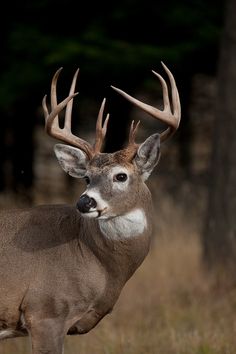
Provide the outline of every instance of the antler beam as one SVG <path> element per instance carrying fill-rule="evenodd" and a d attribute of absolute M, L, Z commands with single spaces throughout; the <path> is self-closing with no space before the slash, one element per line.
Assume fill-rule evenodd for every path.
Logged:
<path fill-rule="evenodd" d="M 52 80 L 51 87 L 51 110 L 50 115 L 48 110 L 46 100 L 47 96 L 45 95 L 42 102 L 45 120 L 45 129 L 48 134 L 53 137 L 57 139 L 79 148 L 86 153 L 89 159 L 90 159 L 101 151 L 101 150 L 106 133 L 109 116 L 108 114 L 106 118 L 104 124 L 102 124 L 105 103 L 105 99 L 103 100 L 98 116 L 96 126 L 96 131 L 95 142 L 93 146 L 86 141 L 72 134 L 71 129 L 71 117 L 72 113 L 73 101 L 74 97 L 79 93 L 74 93 L 79 69 L 75 72 L 70 89 L 69 96 L 62 101 L 61 103 L 57 104 L 57 95 L 56 91 L 57 85 L 57 81 L 62 68 L 60 68 L 54 75 Z M 60 129 L 59 123 L 58 114 L 66 107 L 64 127 Z"/>
<path fill-rule="evenodd" d="M 111 87 L 129 101 L 156 119 L 157 119 L 168 125 L 168 127 L 165 131 L 161 133 L 161 140 L 162 142 L 166 140 L 176 131 L 179 125 L 181 116 L 181 109 L 179 95 L 175 80 L 172 74 L 163 62 L 162 65 L 168 76 L 170 81 L 171 87 L 172 104 L 173 110 L 173 114 L 172 111 L 168 91 L 167 85 L 165 81 L 161 75 L 153 71 L 154 75 L 158 77 L 160 81 L 162 86 L 164 107 L 163 111 L 160 110 L 152 106 L 142 102 L 135 98 L 118 88 L 111 86 Z"/>

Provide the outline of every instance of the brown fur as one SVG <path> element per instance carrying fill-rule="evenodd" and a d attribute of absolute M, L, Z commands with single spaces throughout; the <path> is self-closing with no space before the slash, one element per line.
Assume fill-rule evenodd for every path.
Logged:
<path fill-rule="evenodd" d="M 97 219 L 87 219 L 82 217 L 75 207 L 60 205 L 39 206 L 31 209 L 5 211 L 0 214 L 0 282 L 1 286 L 0 299 L 0 330 L 12 329 L 10 336 L 15 336 L 31 334 L 33 342 L 34 353 L 42 353 L 37 348 L 48 348 L 48 353 L 61 353 L 64 334 L 81 334 L 89 331 L 111 310 L 116 302 L 125 283 L 140 265 L 147 254 L 149 249 L 151 230 L 151 214 L 152 210 L 150 193 L 144 183 L 139 184 L 137 190 L 137 183 L 130 183 L 134 190 L 124 210 L 134 207 L 143 208 L 146 212 L 148 227 L 140 236 L 116 240 L 106 237 L 100 232 Z M 90 162 L 90 170 L 97 170 L 101 172 L 98 177 L 106 173 L 113 163 L 121 162 L 121 157 L 117 154 L 103 154 Z M 56 344 L 52 344 L 49 338 L 54 336 L 59 339 Z M 134 168 L 131 163 L 126 162 L 127 168 Z M 40 339 L 44 338 L 44 344 L 38 344 Z M 21 315 L 23 313 L 25 323 L 22 322 Z M 135 173 L 132 178 L 137 178 Z M 104 192 L 109 194 L 109 189 Z"/>

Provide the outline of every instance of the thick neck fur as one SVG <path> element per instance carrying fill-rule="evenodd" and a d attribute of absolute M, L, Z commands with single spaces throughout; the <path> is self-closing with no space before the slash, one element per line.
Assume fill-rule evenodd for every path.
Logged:
<path fill-rule="evenodd" d="M 137 205 L 131 210 L 123 215 L 118 216 L 108 219 L 91 219 L 81 218 L 80 220 L 81 226 L 85 231 L 81 241 L 86 243 L 93 252 L 105 266 L 110 268 L 114 271 L 120 271 L 123 267 L 122 274 L 126 274 L 125 277 L 129 278 L 141 263 L 147 254 L 149 249 L 150 241 L 152 230 L 152 204 L 149 192 L 145 197 L 140 196 L 139 205 Z M 89 234 L 86 232 L 89 230 Z"/>

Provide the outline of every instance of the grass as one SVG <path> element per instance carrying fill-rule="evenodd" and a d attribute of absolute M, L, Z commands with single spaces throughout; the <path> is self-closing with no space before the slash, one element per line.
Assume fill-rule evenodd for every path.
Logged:
<path fill-rule="evenodd" d="M 65 343 L 65 354 L 187 354 L 235 354 L 236 320 L 235 316 L 236 304 L 236 289 L 226 290 L 214 286 L 214 277 L 205 273 L 201 260 L 201 247 L 198 226 L 191 218 L 187 218 L 181 210 L 166 200 L 162 205 L 163 209 L 158 211 L 159 221 L 156 228 L 158 234 L 154 238 L 150 253 L 142 265 L 126 285 L 112 313 L 103 319 L 99 325 L 89 333 L 83 336 L 67 337 Z M 26 354 L 31 353 L 27 337 L 0 342 L 0 354 Z"/>

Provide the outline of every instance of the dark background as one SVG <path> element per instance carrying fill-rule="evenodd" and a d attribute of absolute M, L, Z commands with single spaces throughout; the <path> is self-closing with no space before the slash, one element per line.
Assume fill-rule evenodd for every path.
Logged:
<path fill-rule="evenodd" d="M 147 92 L 153 90 L 154 80 L 151 75 L 151 69 L 161 70 L 160 60 L 164 61 L 174 73 L 180 91 L 183 114 L 183 120 L 179 132 L 181 143 L 181 162 L 187 173 L 189 168 L 189 157 L 188 147 L 191 131 L 188 113 L 191 92 L 192 78 L 197 73 L 205 73 L 216 76 L 219 48 L 219 40 L 222 29 L 225 3 L 221 1 L 173 1 L 121 1 L 108 4 L 102 2 L 51 1 L 40 1 L 10 2 L 6 4 L 6 9 L 2 14 L 1 29 L 0 86 L 1 144 L 0 191 L 7 187 L 17 192 L 29 193 L 34 181 L 34 172 L 33 168 L 34 152 L 33 132 L 39 124 L 43 124 L 43 117 L 39 109 L 42 97 L 49 92 L 51 77 L 59 67 L 64 66 L 59 91 L 63 98 L 67 95 L 71 78 L 77 67 L 81 69 L 79 77 L 78 89 L 80 93 L 78 111 L 74 125 L 90 121 L 93 114 L 95 120 L 100 102 L 104 96 L 108 97 L 108 108 L 112 118 L 110 123 L 106 151 L 113 151 L 121 147 L 126 137 L 127 127 L 131 106 L 109 89 L 110 84 L 120 87 L 133 94 L 141 88 Z M 7 159 L 12 165 L 7 176 L 4 172 L 4 163 Z M 84 103 L 85 101 L 88 108 L 82 109 Z"/>

